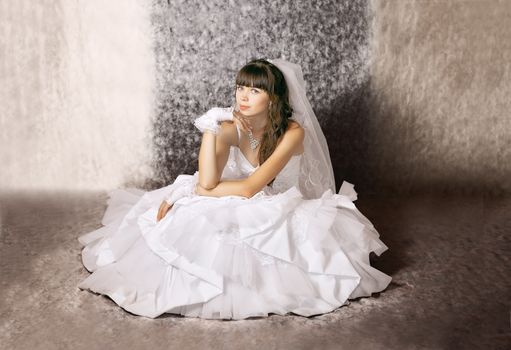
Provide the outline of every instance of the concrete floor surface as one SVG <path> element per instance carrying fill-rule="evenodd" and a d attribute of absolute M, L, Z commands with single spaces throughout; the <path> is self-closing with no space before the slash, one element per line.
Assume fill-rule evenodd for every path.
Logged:
<path fill-rule="evenodd" d="M 511 198 L 489 198 L 478 196 L 419 195 L 405 198 L 372 198 L 361 196 L 356 205 L 374 224 L 390 249 L 379 257 L 374 256 L 373 265 L 394 278 L 387 290 L 370 298 L 360 298 L 328 314 L 307 318 L 292 315 L 234 321 L 205 320 L 168 315 L 153 320 L 129 314 L 106 297 L 79 290 L 76 285 L 89 274 L 81 264 L 78 236 L 98 228 L 106 205 L 107 193 L 26 193 L 4 192 L 0 194 L 0 349 L 307 349 L 511 349 L 510 270 Z"/>

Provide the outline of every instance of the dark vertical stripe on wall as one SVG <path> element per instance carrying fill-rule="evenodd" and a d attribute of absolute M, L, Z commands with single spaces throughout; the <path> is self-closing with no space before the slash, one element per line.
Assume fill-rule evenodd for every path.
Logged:
<path fill-rule="evenodd" d="M 250 59 L 258 57 L 287 59 L 301 65 L 308 85 L 308 95 L 328 140 L 338 188 L 342 178 L 361 186 L 367 177 L 364 168 L 367 145 L 366 133 L 367 121 L 362 101 L 368 87 L 368 26 L 366 0 L 320 1 L 254 1 L 246 2 L 222 1 L 167 1 L 159 0 L 154 2 L 152 22 L 155 30 L 155 45 L 157 72 L 157 103 L 154 124 L 154 165 L 156 176 L 150 187 L 168 184 L 182 173 L 192 174 L 196 169 L 201 136 L 192 124 L 193 119 L 213 106 L 231 106 L 234 96 L 233 84 L 236 71 Z"/>
<path fill-rule="evenodd" d="M 508 24 L 511 17 L 511 1 L 477 0 L 471 1 L 371 0 L 371 43 L 370 92 L 366 103 L 370 125 L 368 136 L 370 142 L 366 167 L 372 168 L 374 187 L 379 193 L 424 193 L 435 192 L 498 195 L 511 192 L 511 28 Z"/>

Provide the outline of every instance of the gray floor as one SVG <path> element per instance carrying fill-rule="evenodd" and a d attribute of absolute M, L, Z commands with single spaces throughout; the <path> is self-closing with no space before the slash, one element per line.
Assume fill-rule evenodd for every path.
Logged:
<path fill-rule="evenodd" d="M 387 290 L 371 298 L 361 298 L 329 314 L 308 318 L 296 316 L 277 316 L 237 321 L 219 321 L 167 316 L 152 320 L 129 314 L 105 297 L 79 290 L 76 286 L 89 273 L 81 266 L 78 236 L 98 227 L 105 207 L 106 193 L 1 193 L 0 198 L 1 231 L 0 242 L 0 348 L 5 349 L 268 349 L 503 349 L 511 347 L 510 270 L 511 198 L 458 197 L 452 196 L 418 196 L 406 198 L 361 198 L 355 203 L 376 226 L 390 250 L 374 260 L 374 265 L 394 277 Z"/>

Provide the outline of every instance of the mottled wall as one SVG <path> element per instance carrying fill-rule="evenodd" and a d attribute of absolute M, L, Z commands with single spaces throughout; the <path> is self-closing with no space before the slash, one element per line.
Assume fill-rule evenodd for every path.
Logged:
<path fill-rule="evenodd" d="M 511 190 L 511 2 L 494 0 L 407 1 L 373 0 L 372 5 L 370 93 L 367 100 L 367 123 L 365 135 L 355 132 L 354 137 L 366 137 L 370 139 L 366 158 L 358 171 L 362 176 L 362 168 L 367 165 L 371 170 L 363 181 L 373 190 L 400 191 L 404 192 L 437 190 L 448 191 L 498 193 Z"/>
<path fill-rule="evenodd" d="M 157 67 L 158 93 L 157 117 L 154 132 L 156 155 L 154 166 L 157 173 L 154 186 L 168 183 L 181 173 L 193 173 L 197 168 L 197 160 L 201 135 L 190 122 L 212 106 L 230 106 L 234 99 L 234 80 L 237 70 L 250 59 L 258 57 L 287 59 L 301 65 L 308 85 L 308 95 L 322 125 L 326 130 L 336 173 L 339 177 L 349 169 L 359 147 L 360 133 L 352 134 L 352 128 L 358 128 L 361 116 L 360 100 L 367 88 L 368 75 L 369 31 L 366 13 L 367 5 L 365 0 L 323 1 L 274 1 L 266 0 L 239 2 L 219 0 L 213 1 L 159 1 L 155 3 L 153 20 L 156 30 L 155 42 Z M 332 125 L 338 126 L 342 129 L 332 129 Z"/>
<path fill-rule="evenodd" d="M 159 101 L 154 138 L 156 146 L 156 184 L 165 184 L 182 172 L 192 173 L 196 168 L 200 134 L 189 127 L 192 119 L 214 105 L 230 106 L 232 99 L 232 83 L 236 70 L 249 59 L 255 57 L 281 57 L 301 64 L 308 84 L 308 94 L 328 140 L 337 183 L 346 180 L 356 184 L 358 190 L 367 193 L 408 193 L 422 191 L 484 192 L 497 193 L 511 191 L 510 102 L 510 27 L 503 24 L 510 18 L 511 3 L 497 0 L 463 1 L 371 1 L 278 2 L 257 1 L 236 5 L 232 2 L 166 1 L 156 2 L 153 22 L 158 29 L 156 37 Z"/>
<path fill-rule="evenodd" d="M 89 0 L 73 1 L 60 0 L 46 1 L 13 0 L 0 2 L 0 189 L 108 189 L 128 183 L 142 183 L 150 173 L 151 141 L 150 134 L 153 108 L 154 64 L 152 49 L 152 31 L 150 19 L 151 4 L 141 0 L 93 1 Z"/>
<path fill-rule="evenodd" d="M 138 0 L 101 2 L 97 0 L 28 2 L 11 0 L 0 3 L 0 163 L 0 188 L 97 189 L 132 185 L 152 187 L 170 183 L 178 174 L 196 171 L 200 135 L 190 122 L 210 107 L 232 105 L 235 71 L 252 57 L 283 58 L 301 64 L 308 86 L 308 94 L 329 142 L 338 188 L 342 180 L 349 180 L 361 193 L 408 193 L 416 191 L 511 192 L 511 140 L 510 97 L 511 27 L 511 2 L 498 0 L 404 1 L 358 0 L 300 2 L 292 1 L 188 1 Z"/>

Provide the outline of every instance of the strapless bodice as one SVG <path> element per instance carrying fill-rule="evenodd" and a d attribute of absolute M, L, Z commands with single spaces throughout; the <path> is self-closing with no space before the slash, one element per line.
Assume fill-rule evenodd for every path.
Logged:
<path fill-rule="evenodd" d="M 283 192 L 295 185 L 298 189 L 298 179 L 302 155 L 293 155 L 286 165 L 276 177 L 271 187 L 266 186 L 264 190 L 266 194 L 273 194 Z M 255 167 L 251 164 L 239 148 L 233 145 L 230 150 L 229 156 L 221 178 L 222 180 L 229 179 L 235 179 L 246 178 L 259 168 L 259 166 Z"/>

